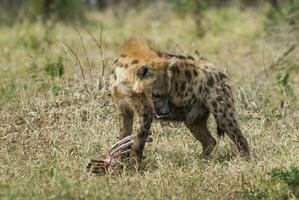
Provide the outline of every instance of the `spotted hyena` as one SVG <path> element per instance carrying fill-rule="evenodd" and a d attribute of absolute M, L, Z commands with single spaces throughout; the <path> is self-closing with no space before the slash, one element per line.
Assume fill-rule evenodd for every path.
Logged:
<path fill-rule="evenodd" d="M 229 78 L 221 71 L 215 68 L 213 64 L 202 58 L 196 59 L 191 56 L 174 55 L 153 50 L 144 42 L 134 40 L 130 40 L 124 43 L 121 54 L 114 64 L 111 76 L 111 92 L 114 105 L 117 109 L 120 121 L 120 130 L 119 137 L 123 138 L 128 135 L 132 134 L 133 117 L 137 117 L 138 122 L 137 127 L 137 137 L 131 148 L 130 159 L 138 166 L 140 165 L 145 144 L 153 118 L 172 120 L 183 121 L 194 136 L 203 146 L 202 157 L 209 157 L 216 145 L 216 141 L 211 134 L 207 126 L 207 123 L 210 113 L 216 118 L 218 136 L 222 136 L 226 133 L 236 145 L 242 157 L 249 158 L 250 154 L 249 147 L 246 139 L 243 135 L 236 120 L 233 94 Z"/>

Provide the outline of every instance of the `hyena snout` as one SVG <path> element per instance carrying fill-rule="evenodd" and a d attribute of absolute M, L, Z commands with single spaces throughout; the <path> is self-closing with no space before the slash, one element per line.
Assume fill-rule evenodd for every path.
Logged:
<path fill-rule="evenodd" d="M 154 113 L 155 115 L 158 119 L 168 117 L 170 113 L 170 109 L 168 100 L 162 99 L 161 100 L 155 101 L 154 104 Z"/>

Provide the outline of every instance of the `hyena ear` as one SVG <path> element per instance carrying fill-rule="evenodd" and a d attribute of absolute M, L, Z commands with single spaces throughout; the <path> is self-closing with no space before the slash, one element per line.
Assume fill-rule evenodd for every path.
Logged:
<path fill-rule="evenodd" d="M 152 70 L 151 66 L 147 65 L 143 65 L 137 69 L 137 78 L 138 76 L 141 80 L 142 79 L 146 78 L 151 75 Z"/>

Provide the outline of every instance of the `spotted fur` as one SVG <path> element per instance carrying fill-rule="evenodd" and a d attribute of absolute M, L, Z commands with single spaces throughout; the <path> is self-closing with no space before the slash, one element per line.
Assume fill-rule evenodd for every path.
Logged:
<path fill-rule="evenodd" d="M 248 144 L 240 129 L 236 119 L 234 101 L 230 80 L 223 72 L 215 68 L 213 64 L 204 59 L 196 59 L 191 56 L 187 56 L 170 54 L 153 50 L 144 42 L 136 40 L 129 40 L 124 45 L 120 56 L 114 64 L 111 79 L 111 91 L 114 104 L 120 116 L 120 133 L 119 137 L 122 138 L 132 133 L 132 127 L 134 115 L 137 117 L 137 138 L 131 148 L 131 159 L 139 166 L 142 159 L 142 154 L 152 121 L 154 117 L 152 94 L 159 94 L 167 96 L 170 106 L 170 115 L 165 119 L 183 121 L 194 136 L 202 145 L 203 148 L 202 157 L 209 157 L 216 145 L 216 141 L 210 133 L 207 124 L 210 113 L 215 117 L 217 124 L 217 132 L 220 137 L 226 133 L 235 144 L 243 157 L 249 158 L 250 154 Z M 142 79 L 139 77 L 147 77 Z"/>

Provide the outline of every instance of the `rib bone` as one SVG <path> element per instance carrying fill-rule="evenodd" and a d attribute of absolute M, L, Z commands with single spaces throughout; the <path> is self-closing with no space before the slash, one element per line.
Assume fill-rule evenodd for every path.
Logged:
<path fill-rule="evenodd" d="M 113 145 L 110 149 L 112 150 L 118 146 L 127 142 L 131 140 L 134 140 L 136 136 L 137 135 L 131 135 L 127 136 L 122 139 Z"/>
<path fill-rule="evenodd" d="M 135 137 L 136 139 L 136 135 L 130 135 L 122 139 L 113 145 L 109 150 L 107 154 L 105 159 L 99 160 L 92 159 L 90 163 L 89 163 L 87 167 L 87 171 L 94 173 L 108 172 L 107 171 L 110 166 L 111 167 L 115 166 L 116 162 L 115 159 L 121 156 L 122 155 L 130 152 L 130 149 L 128 149 L 134 142 Z M 147 142 L 151 142 L 152 140 L 152 138 L 147 138 Z"/>

